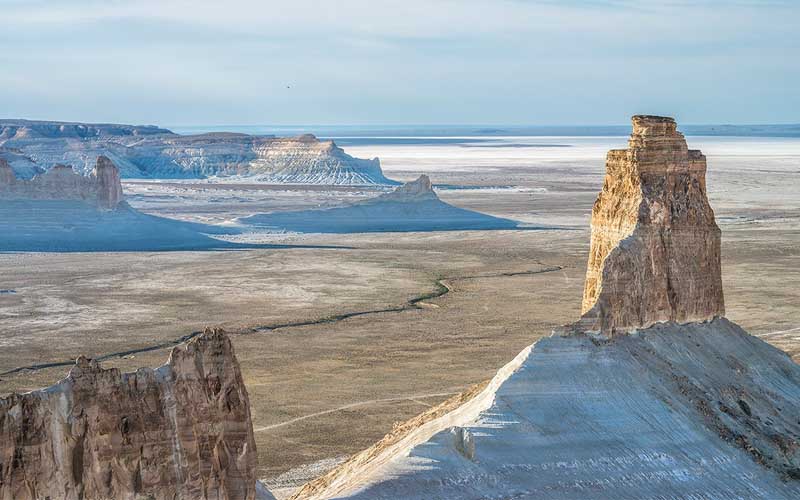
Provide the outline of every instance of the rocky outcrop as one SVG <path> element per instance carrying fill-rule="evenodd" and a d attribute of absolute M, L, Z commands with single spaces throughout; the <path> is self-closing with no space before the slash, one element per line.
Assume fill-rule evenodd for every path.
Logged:
<path fill-rule="evenodd" d="M 282 231 L 293 231 L 307 233 L 345 233 L 480 230 L 514 229 L 519 226 L 518 222 L 452 206 L 440 200 L 432 188 L 430 179 L 423 174 L 418 180 L 407 183 L 381 195 L 341 207 L 298 211 L 281 211 L 268 214 L 259 214 L 239 219 L 242 224 Z"/>
<path fill-rule="evenodd" d="M 0 200 L 64 200 L 81 201 L 94 204 L 99 208 L 113 210 L 123 201 L 123 194 L 119 171 L 115 165 L 106 156 L 99 156 L 95 168 L 89 176 L 84 176 L 77 173 L 70 167 L 65 165 L 57 165 L 45 173 L 35 176 L 32 180 L 17 179 L 13 171 L 5 159 L 0 158 Z"/>
<path fill-rule="evenodd" d="M 424 174 L 414 181 L 409 182 L 397 187 L 394 191 L 381 195 L 378 200 L 386 201 L 415 202 L 425 200 L 438 199 L 432 187 L 431 179 Z"/>
<path fill-rule="evenodd" d="M 323 141 L 310 134 L 287 138 L 230 133 L 213 133 L 184 136 L 160 128 L 119 125 L 70 124 L 58 122 L 29 122 L 14 120 L 0 122 L 0 157 L 6 157 L 19 176 L 25 176 L 36 169 L 48 170 L 58 164 L 71 164 L 87 176 L 93 167 L 93 159 L 100 155 L 108 156 L 119 167 L 123 178 L 192 178 L 245 176 L 261 182 L 306 184 L 393 185 L 398 184 L 382 175 L 379 159 L 360 159 L 350 156 L 332 141 Z"/>
<path fill-rule="evenodd" d="M 706 195 L 706 159 L 699 151 L 689 150 L 673 119 L 653 116 L 633 116 L 633 130 L 627 150 L 611 150 L 607 157 L 607 170 L 603 188 L 593 208 L 591 246 L 583 302 L 583 315 L 579 325 L 580 329 L 598 331 L 608 334 L 648 326 L 661 321 L 687 322 L 705 320 L 725 314 L 721 277 L 720 233 Z"/>
<path fill-rule="evenodd" d="M 167 364 L 157 369 L 141 369 L 134 373 L 121 374 L 117 369 L 103 369 L 95 361 L 79 358 L 66 379 L 47 389 L 0 399 L 0 500 L 55 499 L 170 499 L 227 500 L 254 499 L 256 494 L 256 451 L 253 437 L 248 396 L 230 340 L 222 331 L 208 330 L 187 344 L 174 348 Z"/>
<path fill-rule="evenodd" d="M 99 156 L 95 167 L 92 173 L 92 178 L 95 180 L 97 188 L 97 201 L 99 206 L 106 208 L 114 208 L 124 200 L 119 170 L 106 156 Z"/>

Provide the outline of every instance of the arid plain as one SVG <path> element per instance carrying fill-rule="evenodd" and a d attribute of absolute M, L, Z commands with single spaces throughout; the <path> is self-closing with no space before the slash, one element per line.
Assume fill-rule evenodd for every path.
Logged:
<path fill-rule="evenodd" d="M 62 379 L 75 356 L 109 356 L 104 364 L 129 369 L 163 364 L 173 341 L 207 326 L 222 326 L 231 333 L 250 396 L 262 478 L 277 492 L 289 490 L 381 438 L 395 424 L 489 377 L 522 349 L 558 326 L 578 318 L 589 242 L 588 224 L 593 201 L 603 182 L 605 150 L 624 145 L 625 137 L 553 140 L 571 147 L 480 148 L 448 145 L 419 148 L 385 145 L 347 147 L 357 157 L 381 157 L 385 175 L 404 182 L 429 173 L 442 200 L 456 206 L 527 223 L 530 227 L 518 230 L 348 234 L 254 234 L 240 238 L 265 247 L 227 251 L 0 254 L 0 393 L 30 390 Z M 723 274 L 728 318 L 800 359 L 800 198 L 800 140 L 689 137 L 689 145 L 708 154 L 708 192 L 723 234 Z M 251 213 L 336 206 L 378 194 L 370 189 L 347 188 L 327 189 L 225 184 L 127 182 L 123 187 L 131 205 L 143 211 L 164 216 L 224 225 Z M 114 354 L 153 349 L 120 356 Z"/>

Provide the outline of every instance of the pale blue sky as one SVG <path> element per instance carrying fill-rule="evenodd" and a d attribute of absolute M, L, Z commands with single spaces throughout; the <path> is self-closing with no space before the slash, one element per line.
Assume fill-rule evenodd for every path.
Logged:
<path fill-rule="evenodd" d="M 0 108 L 4 117 L 182 125 L 203 124 L 625 124 L 632 113 L 672 114 L 684 123 L 800 123 L 800 1 L 683 1 L 389 0 L 267 1 L 221 0 L 0 0 Z"/>

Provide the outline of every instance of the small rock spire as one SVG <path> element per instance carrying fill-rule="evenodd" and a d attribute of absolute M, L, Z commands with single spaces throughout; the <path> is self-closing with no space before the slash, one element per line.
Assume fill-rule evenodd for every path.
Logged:
<path fill-rule="evenodd" d="M 108 157 L 102 155 L 97 158 L 96 166 L 93 171 L 93 175 L 97 183 L 97 201 L 99 207 L 107 209 L 115 209 L 123 199 L 123 194 L 119 169 L 114 164 Z"/>

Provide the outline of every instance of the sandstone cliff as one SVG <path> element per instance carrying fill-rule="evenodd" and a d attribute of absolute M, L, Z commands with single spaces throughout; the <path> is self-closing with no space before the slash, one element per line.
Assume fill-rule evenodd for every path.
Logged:
<path fill-rule="evenodd" d="M 80 357 L 66 379 L 49 388 L 0 400 L 0 500 L 53 499 L 163 499 L 234 500 L 255 498 L 256 449 L 253 437 L 248 397 L 230 341 L 222 332 L 209 330 L 186 345 L 174 348 L 167 364 L 156 370 L 141 369 L 134 373 L 122 374 L 117 369 L 103 369 L 94 362 Z"/>
<path fill-rule="evenodd" d="M 77 173 L 70 167 L 65 165 L 57 165 L 48 171 L 29 180 L 15 178 L 15 174 L 5 159 L 0 158 L 0 200 L 65 200 L 82 201 L 94 204 L 103 209 L 115 209 L 123 200 L 123 195 L 119 170 L 106 156 L 99 156 L 94 169 L 89 176 L 84 176 Z"/>
<path fill-rule="evenodd" d="M 672 118 L 648 116 L 633 116 L 633 130 L 627 150 L 610 150 L 607 157 L 607 171 L 603 188 L 594 206 L 591 223 L 592 233 L 580 328 L 610 333 L 648 326 L 661 321 L 683 322 L 705 320 L 725 314 L 721 278 L 720 233 L 706 195 L 706 158 L 698 151 L 690 150 Z"/>

